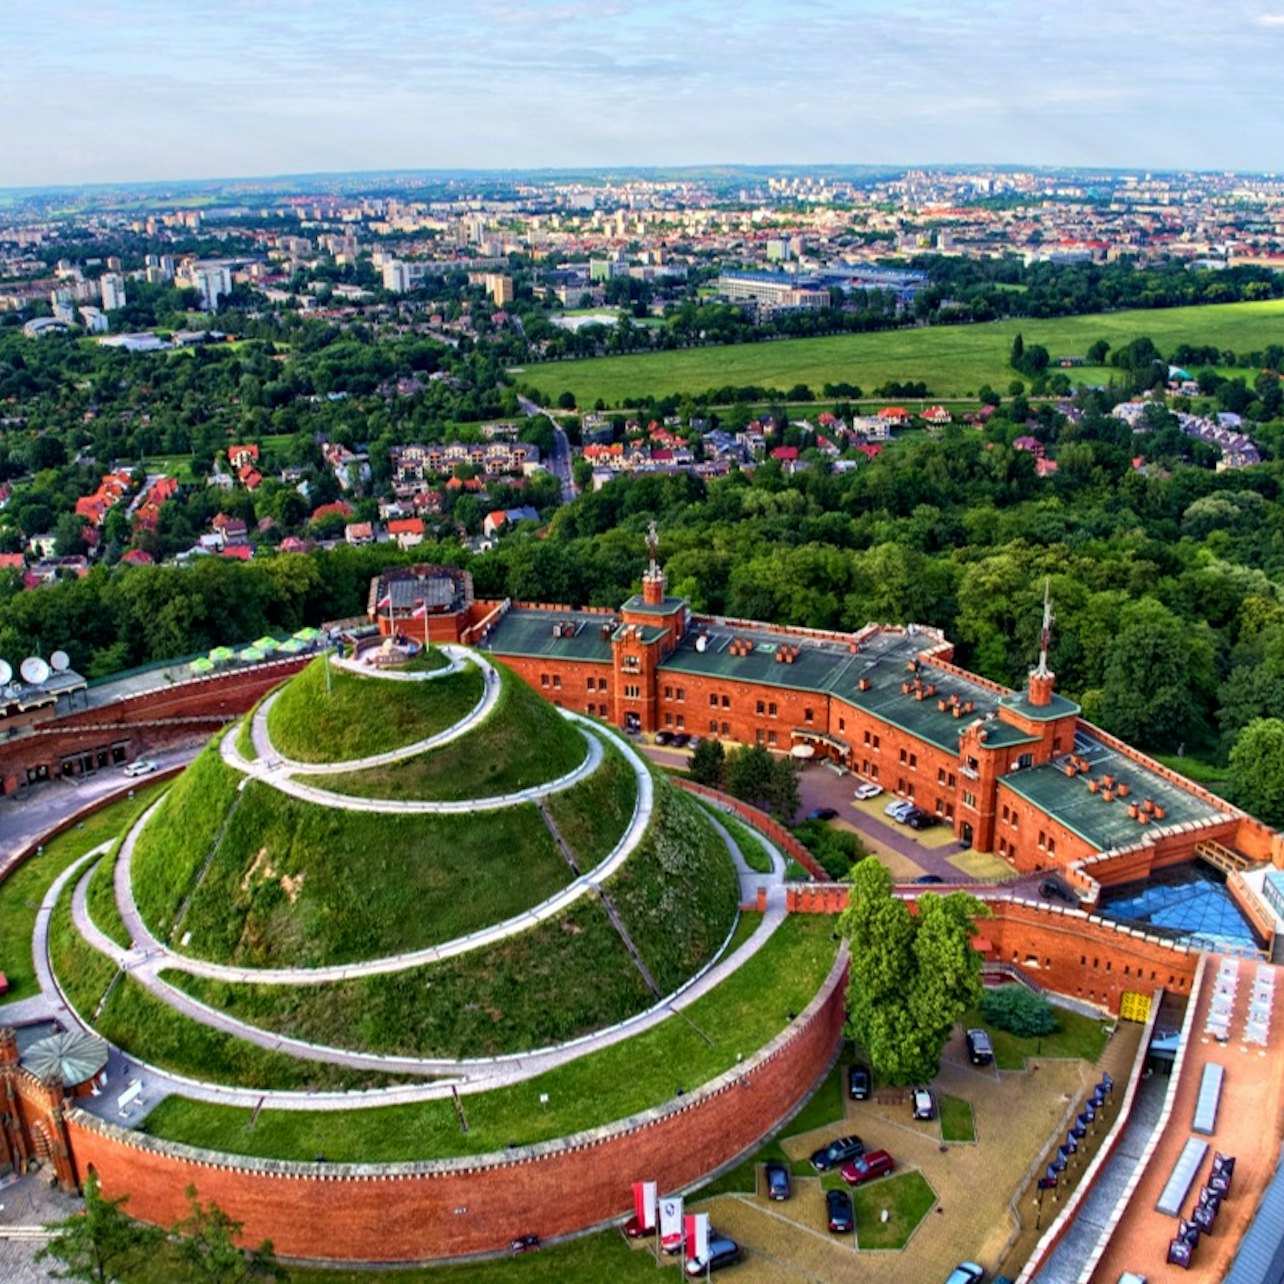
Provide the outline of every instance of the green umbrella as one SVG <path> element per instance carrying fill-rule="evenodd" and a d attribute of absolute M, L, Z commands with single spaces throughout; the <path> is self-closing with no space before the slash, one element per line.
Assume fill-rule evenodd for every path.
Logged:
<path fill-rule="evenodd" d="M 256 663 L 262 661 L 265 657 L 264 653 L 255 646 L 251 646 L 240 652 L 236 658 L 242 662 L 249 663 Z"/>
<path fill-rule="evenodd" d="M 301 642 L 310 642 L 318 640 L 323 636 L 321 630 L 311 626 L 305 626 L 294 633 L 293 638 Z"/>
<path fill-rule="evenodd" d="M 296 639 L 292 638 L 278 645 L 278 651 L 287 654 L 297 654 L 305 649 L 304 643 Z"/>
<path fill-rule="evenodd" d="M 192 672 L 203 674 L 212 671 L 215 667 L 214 662 L 207 658 L 198 658 L 189 663 L 189 667 Z"/>
<path fill-rule="evenodd" d="M 279 644 L 275 638 L 266 635 L 254 641 L 251 645 L 255 648 L 267 654 L 276 650 Z"/>
<path fill-rule="evenodd" d="M 213 663 L 222 663 L 234 659 L 235 653 L 231 647 L 225 646 L 218 646 L 210 651 L 207 658 Z"/>

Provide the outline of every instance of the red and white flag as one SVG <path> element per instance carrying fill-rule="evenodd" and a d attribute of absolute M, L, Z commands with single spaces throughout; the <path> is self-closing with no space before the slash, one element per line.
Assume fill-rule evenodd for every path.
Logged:
<path fill-rule="evenodd" d="M 657 1183 L 653 1181 L 633 1182 L 634 1211 L 639 1226 L 648 1232 L 656 1227 Z"/>
<path fill-rule="evenodd" d="M 698 1259 L 703 1262 L 708 1257 L 709 1237 L 709 1213 L 702 1213 L 685 1216 L 685 1233 L 686 1255 L 688 1260 Z"/>
<path fill-rule="evenodd" d="M 417 619 L 423 618 L 428 614 L 426 602 L 422 599 L 417 599 L 412 612 L 412 618 Z"/>
<path fill-rule="evenodd" d="M 683 1239 L 683 1211 L 684 1205 L 682 1197 L 671 1197 L 660 1201 L 659 1208 L 660 1238 L 662 1248 L 673 1248 L 680 1247 Z"/>
<path fill-rule="evenodd" d="M 390 608 L 392 604 L 392 598 L 389 593 L 377 601 L 377 609 L 381 610 L 386 608 Z"/>

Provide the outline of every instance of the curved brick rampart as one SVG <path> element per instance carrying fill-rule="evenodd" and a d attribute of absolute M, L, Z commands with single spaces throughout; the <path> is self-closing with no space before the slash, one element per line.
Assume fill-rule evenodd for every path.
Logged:
<path fill-rule="evenodd" d="M 306 1164 L 251 1159 L 190 1148 L 122 1129 L 73 1108 L 66 1126 L 80 1180 L 93 1168 L 109 1196 L 129 1193 L 131 1215 L 165 1225 L 187 1213 L 185 1186 L 193 1182 L 202 1200 L 214 1200 L 234 1219 L 244 1222 L 247 1241 L 269 1238 L 284 1257 L 316 1258 L 322 1245 L 334 1260 L 409 1262 L 503 1250 L 514 1235 L 534 1232 L 546 1240 L 596 1227 L 631 1210 L 631 1182 L 653 1178 L 664 1192 L 680 1191 L 754 1147 L 808 1096 L 829 1065 L 842 1034 L 846 961 L 842 955 L 808 1008 L 773 1041 L 734 1070 L 651 1111 L 574 1136 L 498 1154 L 404 1164 L 366 1165 Z"/>

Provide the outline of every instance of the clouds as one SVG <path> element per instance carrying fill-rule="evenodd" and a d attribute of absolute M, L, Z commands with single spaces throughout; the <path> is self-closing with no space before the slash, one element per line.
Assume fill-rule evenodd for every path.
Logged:
<path fill-rule="evenodd" d="M 366 0 L 231 0 L 203 6 L 145 0 L 47 0 L 39 5 L 0 5 L 0 46 L 6 50 L 12 116 L 0 149 L 0 183 L 68 182 L 392 167 L 516 167 L 619 164 L 994 161 L 1237 168 L 1279 168 L 1281 87 L 1274 70 L 1284 17 L 1247 0 L 1223 0 L 1212 13 L 1204 0 L 1089 0 L 1033 6 L 1013 0 L 660 0 Z"/>

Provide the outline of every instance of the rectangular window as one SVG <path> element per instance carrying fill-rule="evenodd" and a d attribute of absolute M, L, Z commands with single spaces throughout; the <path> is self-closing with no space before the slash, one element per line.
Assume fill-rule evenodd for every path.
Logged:
<path fill-rule="evenodd" d="M 879 735 L 873 735 L 873 749 L 877 752 L 880 748 L 881 740 Z"/>
<path fill-rule="evenodd" d="M 906 763 L 908 755 L 906 749 L 903 747 L 899 749 L 899 760 L 902 764 Z"/>
<path fill-rule="evenodd" d="M 946 773 L 944 768 L 938 768 L 937 779 L 938 784 L 944 785 L 946 781 Z"/>
<path fill-rule="evenodd" d="M 879 769 L 877 764 L 871 764 L 868 773 L 872 781 L 877 781 L 879 777 Z"/>
<path fill-rule="evenodd" d="M 765 740 L 765 731 L 761 728 L 757 728 L 755 734 L 755 743 L 760 746 L 764 744 Z"/>
<path fill-rule="evenodd" d="M 1027 769 L 1033 765 L 1033 753 L 1022 753 L 1018 758 L 1018 769 Z"/>
<path fill-rule="evenodd" d="M 768 744 L 774 747 L 777 743 L 777 733 L 773 730 L 768 733 Z"/>
<path fill-rule="evenodd" d="M 684 715 L 679 714 L 677 717 L 677 726 L 680 730 L 685 727 Z"/>
<path fill-rule="evenodd" d="M 760 716 L 764 714 L 765 710 L 765 702 L 759 699 L 756 703 L 756 713 Z"/>
<path fill-rule="evenodd" d="M 665 726 L 673 726 L 673 714 L 666 712 L 664 716 Z"/>
<path fill-rule="evenodd" d="M 840 732 L 845 732 L 845 719 L 841 717 L 838 720 L 838 728 Z"/>
<path fill-rule="evenodd" d="M 721 735 L 729 737 L 731 734 L 731 730 L 729 722 L 723 722 L 721 725 Z"/>
<path fill-rule="evenodd" d="M 710 720 L 709 725 L 709 732 L 712 734 L 716 734 L 718 730 L 718 724 L 716 720 Z"/>
<path fill-rule="evenodd" d="M 729 696 L 724 694 L 721 698 L 721 704 L 723 709 L 730 709 L 730 700 Z"/>
<path fill-rule="evenodd" d="M 640 697 L 640 687 L 636 685 L 625 684 L 624 693 L 626 699 L 636 699 Z"/>
<path fill-rule="evenodd" d="M 867 746 L 871 744 L 871 734 L 869 730 L 865 730 L 863 734 L 863 743 Z"/>
<path fill-rule="evenodd" d="M 670 686 L 664 686 L 664 696 L 667 700 L 672 698 L 673 688 Z"/>
<path fill-rule="evenodd" d="M 709 703 L 711 707 L 717 707 L 718 703 L 718 696 L 712 692 L 709 697 Z"/>
<path fill-rule="evenodd" d="M 965 790 L 962 795 L 962 801 L 965 806 L 976 809 L 976 794 Z"/>
<path fill-rule="evenodd" d="M 679 702 L 683 702 L 685 699 L 685 689 L 678 687 L 676 693 L 676 698 Z"/>
<path fill-rule="evenodd" d="M 776 717 L 778 712 L 778 707 L 776 703 L 772 702 L 768 706 L 768 712 L 770 717 Z"/>
<path fill-rule="evenodd" d="M 810 708 L 804 708 L 804 721 L 807 723 L 813 723 L 814 711 Z"/>
<path fill-rule="evenodd" d="M 540 686 L 546 688 L 549 686 L 549 675 L 543 672 L 540 676 Z"/>
<path fill-rule="evenodd" d="M 553 687 L 556 689 L 561 689 L 562 684 L 560 675 L 553 675 Z"/>
<path fill-rule="evenodd" d="M 917 754 L 912 752 L 909 755 L 909 765 L 911 769 L 916 769 L 917 763 Z"/>

